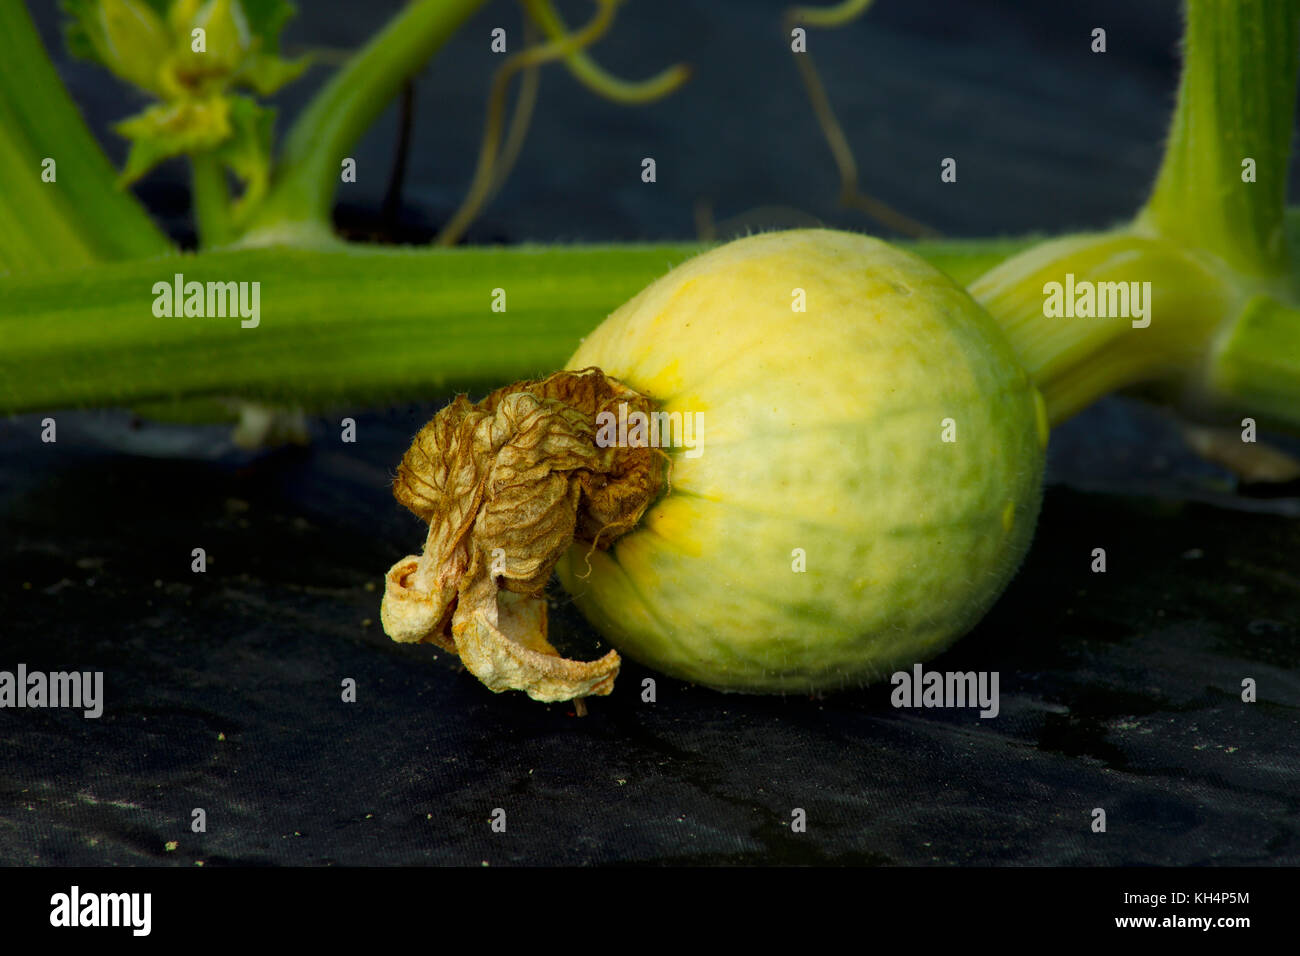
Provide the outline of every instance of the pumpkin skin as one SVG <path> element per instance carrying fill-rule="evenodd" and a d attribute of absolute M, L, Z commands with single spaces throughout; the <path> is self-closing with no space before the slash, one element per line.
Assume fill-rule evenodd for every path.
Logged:
<path fill-rule="evenodd" d="M 1040 504 L 1048 421 L 1041 398 L 991 317 L 947 276 L 914 255 L 865 236 L 830 230 L 799 230 L 751 236 L 716 248 L 675 268 L 610 315 L 580 346 L 567 368 L 599 367 L 669 412 L 703 413 L 699 457 L 671 448 L 670 487 L 635 528 L 603 551 L 575 542 L 555 570 L 581 610 L 621 653 L 667 674 L 724 691 L 814 692 L 867 683 L 940 653 L 980 619 L 1012 578 L 1029 547 Z M 806 313 L 791 310 L 796 287 L 806 293 Z M 945 418 L 954 422 L 956 441 L 942 441 Z M 795 571 L 796 549 L 804 549 L 806 571 Z"/>

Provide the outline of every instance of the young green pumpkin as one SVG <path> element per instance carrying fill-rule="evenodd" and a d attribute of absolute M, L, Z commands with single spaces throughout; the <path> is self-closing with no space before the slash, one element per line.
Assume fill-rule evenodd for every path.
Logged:
<path fill-rule="evenodd" d="M 694 458 L 672 449 L 671 491 L 650 508 L 638 527 L 602 552 L 574 545 L 556 567 L 561 581 L 591 622 L 622 652 L 665 673 L 720 689 L 757 692 L 817 691 L 874 680 L 942 651 L 981 618 L 1014 574 L 1028 547 L 1039 510 L 1047 423 L 1041 399 L 993 320 L 959 286 L 919 258 L 871 238 L 837 231 L 803 230 L 751 236 L 710 251 L 670 272 L 611 315 L 579 348 L 568 368 L 596 366 L 670 412 L 700 413 L 705 427 Z"/>
<path fill-rule="evenodd" d="M 581 610 L 619 651 L 673 676 L 728 691 L 805 692 L 865 683 L 938 653 L 973 625 L 1000 594 L 1027 551 L 1039 508 L 1047 421 L 1042 400 L 990 316 L 950 279 L 920 259 L 874 239 L 838 231 L 802 230 L 753 236 L 712 250 L 674 269 L 615 312 L 583 342 L 564 373 L 502 389 L 473 406 L 461 397 L 422 429 L 400 466 L 394 494 L 431 526 L 423 554 L 398 561 L 387 575 L 384 628 L 397 641 L 431 641 L 453 652 L 492 690 L 520 689 L 543 701 L 609 693 L 620 662 L 614 651 L 595 662 L 567 661 L 547 642 L 542 588 L 553 567 Z M 695 426 L 671 447 L 648 448 L 640 423 L 652 412 Z"/>

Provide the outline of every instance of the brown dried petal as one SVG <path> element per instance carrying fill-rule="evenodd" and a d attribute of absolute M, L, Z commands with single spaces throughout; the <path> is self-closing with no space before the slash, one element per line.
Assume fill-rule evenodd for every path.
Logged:
<path fill-rule="evenodd" d="M 394 484 L 394 497 L 430 525 L 422 556 L 401 561 L 388 572 L 381 618 L 393 640 L 434 642 L 459 654 L 469 670 L 493 690 L 519 689 L 540 700 L 553 701 L 611 692 L 620 658 L 613 650 L 597 662 L 564 660 L 546 639 L 546 609 L 541 594 L 559 558 L 576 538 L 604 547 L 636 524 L 663 487 L 657 449 L 597 446 L 596 416 L 626 403 L 629 411 L 650 411 L 650 401 L 595 368 L 501 388 L 476 405 L 460 395 L 420 431 L 401 462 Z"/>
<path fill-rule="evenodd" d="M 416 588 L 412 583 L 420 558 L 416 556 L 408 556 L 391 567 L 385 578 L 385 593 L 381 608 L 381 621 L 385 631 L 394 641 L 406 643 L 433 642 L 450 652 L 455 652 L 455 645 L 445 636 L 455 605 L 456 593 L 455 586 L 432 593 Z"/>
<path fill-rule="evenodd" d="M 621 662 L 619 655 L 612 650 L 599 660 L 588 662 L 564 659 L 545 638 L 547 614 L 545 599 L 501 592 L 495 600 L 481 604 L 473 603 L 460 606 L 474 609 L 463 611 L 458 608 L 453 625 L 454 640 L 462 661 L 468 670 L 494 692 L 516 689 L 543 703 L 611 693 Z"/>

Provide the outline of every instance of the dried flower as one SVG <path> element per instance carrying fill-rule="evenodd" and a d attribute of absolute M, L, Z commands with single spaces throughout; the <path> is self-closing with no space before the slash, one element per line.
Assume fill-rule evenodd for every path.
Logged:
<path fill-rule="evenodd" d="M 502 388 L 475 405 L 462 394 L 421 429 L 401 462 L 394 484 L 394 497 L 430 526 L 422 555 L 403 558 L 388 571 L 381 616 L 385 630 L 395 641 L 433 643 L 460 656 L 466 667 L 493 691 L 522 690 L 535 699 L 549 702 L 610 693 L 621 662 L 615 650 L 590 663 L 563 658 L 547 639 L 547 615 L 543 591 L 558 560 L 575 541 L 600 549 L 636 525 L 663 487 L 660 453 L 648 447 L 599 446 L 596 416 L 621 404 L 648 413 L 650 401 L 592 367 Z"/>

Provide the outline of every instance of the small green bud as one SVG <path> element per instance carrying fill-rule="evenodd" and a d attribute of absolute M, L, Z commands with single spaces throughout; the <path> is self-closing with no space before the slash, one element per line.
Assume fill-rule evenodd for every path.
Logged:
<path fill-rule="evenodd" d="M 157 92 L 160 88 L 159 69 L 169 50 L 168 33 L 163 23 L 150 7 L 139 0 L 100 0 L 95 19 L 88 32 L 92 43 L 101 61 L 116 75 L 142 89 Z"/>

